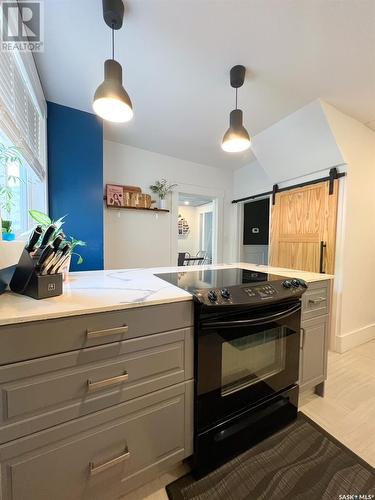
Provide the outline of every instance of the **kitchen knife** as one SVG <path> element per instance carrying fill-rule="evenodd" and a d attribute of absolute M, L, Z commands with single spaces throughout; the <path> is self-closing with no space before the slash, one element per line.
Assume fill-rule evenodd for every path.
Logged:
<path fill-rule="evenodd" d="M 54 249 L 52 245 L 48 245 L 43 249 L 41 253 L 37 263 L 36 270 L 37 272 L 41 272 L 42 268 L 53 255 L 54 253 Z"/>
<path fill-rule="evenodd" d="M 60 265 L 62 261 L 70 252 L 71 248 L 70 244 L 66 243 L 61 250 L 59 250 L 53 258 L 45 269 L 45 273 L 52 274 L 53 274 Z"/>
<path fill-rule="evenodd" d="M 44 233 L 41 244 L 40 245 L 36 250 L 33 256 L 33 258 L 38 259 L 41 257 L 42 253 L 47 245 L 48 245 L 49 241 L 51 238 L 56 229 L 55 225 L 51 224 L 46 230 Z"/>
<path fill-rule="evenodd" d="M 59 261 L 59 262 L 56 267 L 56 269 L 55 274 L 56 274 L 60 273 L 67 262 L 70 256 L 68 254 L 66 257 Z"/>
<path fill-rule="evenodd" d="M 30 237 L 28 244 L 27 243 L 26 248 L 27 252 L 31 253 L 32 252 L 35 250 L 35 247 L 41 236 L 43 232 L 43 230 L 41 226 L 39 224 L 34 230 Z"/>
<path fill-rule="evenodd" d="M 57 252 L 60 246 L 64 239 L 61 234 L 60 234 L 56 236 L 56 237 L 52 243 L 53 249 L 54 247 L 55 252 Z"/>
<path fill-rule="evenodd" d="M 43 237 L 41 244 L 41 247 L 48 245 L 49 241 L 53 234 L 56 230 L 56 226 L 53 224 L 51 224 L 46 230 Z"/>

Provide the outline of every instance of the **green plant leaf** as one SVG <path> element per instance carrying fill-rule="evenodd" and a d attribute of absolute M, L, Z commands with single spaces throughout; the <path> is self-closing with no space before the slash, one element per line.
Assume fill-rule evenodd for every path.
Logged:
<path fill-rule="evenodd" d="M 47 215 L 37 210 L 29 210 L 29 213 L 32 218 L 33 219 L 39 224 L 40 224 L 45 227 L 45 226 L 49 226 L 52 222 L 51 218 Z"/>
<path fill-rule="evenodd" d="M 81 255 L 78 256 L 77 264 L 79 265 L 83 263 L 83 259 Z"/>

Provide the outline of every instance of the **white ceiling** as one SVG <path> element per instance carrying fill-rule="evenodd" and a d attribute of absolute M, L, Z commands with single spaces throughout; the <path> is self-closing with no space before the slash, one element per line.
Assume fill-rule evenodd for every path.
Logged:
<path fill-rule="evenodd" d="M 200 195 L 189 194 L 187 193 L 179 193 L 178 195 L 178 199 L 179 205 L 188 205 L 194 207 L 196 207 L 204 205 L 212 202 L 213 200 L 212 198 Z"/>
<path fill-rule="evenodd" d="M 245 124 L 251 134 L 256 134 L 319 96 L 342 111 L 375 128 L 375 0 L 127 0 L 126 17 L 122 30 L 116 33 L 116 57 L 124 67 L 124 84 L 134 103 L 135 119 L 127 124 L 105 126 L 105 135 L 107 139 L 196 162 L 226 168 L 237 168 L 252 160 L 251 152 L 232 155 L 222 152 L 220 146 L 222 136 L 228 126 L 228 116 L 234 101 L 234 93 L 229 84 L 229 70 L 232 65 L 244 64 L 248 70 L 245 85 L 239 92 L 239 105 L 244 111 Z M 110 54 L 110 31 L 102 20 L 102 0 L 45 0 L 45 52 L 36 55 L 37 64 L 48 100 L 87 111 L 92 111 L 91 104 L 94 91 L 103 78 L 103 62 Z"/>

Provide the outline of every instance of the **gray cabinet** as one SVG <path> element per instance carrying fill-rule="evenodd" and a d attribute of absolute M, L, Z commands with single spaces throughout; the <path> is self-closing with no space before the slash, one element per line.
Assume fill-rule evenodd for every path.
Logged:
<path fill-rule="evenodd" d="M 177 463 L 192 453 L 193 417 L 193 312 L 192 301 L 118 311 L 27 323 L 0 327 L 0 456 L 1 466 L 0 499 L 5 500 L 113 500 Z"/>
<path fill-rule="evenodd" d="M 319 395 L 323 395 L 324 389 L 324 382 L 327 376 L 327 362 L 328 346 L 329 324 L 330 318 L 329 314 L 330 296 L 330 281 L 326 281 L 316 282 L 309 284 L 309 288 L 303 296 L 302 307 L 301 339 L 300 352 L 300 362 L 299 383 L 301 391 L 310 388 L 314 388 Z"/>
<path fill-rule="evenodd" d="M 142 401 L 136 400 L 122 405 L 120 415 L 118 411 L 109 411 L 103 420 L 94 415 L 85 419 L 86 429 L 82 431 L 80 425 L 74 421 L 65 426 L 59 426 L 48 432 L 34 434 L 22 441 L 16 441 L 1 447 L 2 467 L 2 488 L 3 498 L 7 500 L 95 500 L 113 500 L 144 481 L 144 473 L 149 474 L 151 469 L 161 470 L 162 466 L 180 461 L 190 452 L 187 436 L 193 431 L 185 428 L 186 412 L 185 394 L 189 392 L 184 384 L 179 384 L 144 397 Z"/>

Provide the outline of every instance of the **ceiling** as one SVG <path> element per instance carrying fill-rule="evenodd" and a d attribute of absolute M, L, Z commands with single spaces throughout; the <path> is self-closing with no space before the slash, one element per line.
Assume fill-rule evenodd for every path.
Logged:
<path fill-rule="evenodd" d="M 212 202 L 214 200 L 213 199 L 205 196 L 183 193 L 179 193 L 178 197 L 178 201 L 179 205 L 185 205 L 195 207 L 201 206 Z"/>
<path fill-rule="evenodd" d="M 239 105 L 244 111 L 245 126 L 253 136 L 319 96 L 344 112 L 375 129 L 375 0 L 127 0 L 125 25 L 116 35 L 116 57 L 123 66 L 125 87 L 133 100 L 135 118 L 128 124 L 105 125 L 105 137 L 111 140 L 195 162 L 230 169 L 242 166 L 253 158 L 251 151 L 235 154 L 224 153 L 220 147 L 221 138 L 228 126 L 228 117 L 234 103 L 234 93 L 229 84 L 229 69 L 236 64 L 244 64 L 248 70 L 245 85 L 239 90 Z M 103 78 L 103 62 L 110 54 L 110 31 L 102 20 L 102 0 L 45 0 L 45 53 L 36 54 L 36 60 L 47 99 L 65 105 L 91 112 L 92 98 L 96 88 Z"/>

